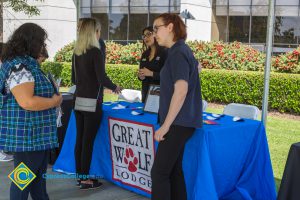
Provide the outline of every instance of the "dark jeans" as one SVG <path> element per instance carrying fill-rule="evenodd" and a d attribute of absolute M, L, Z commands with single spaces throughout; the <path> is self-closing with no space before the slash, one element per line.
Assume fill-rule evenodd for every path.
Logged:
<path fill-rule="evenodd" d="M 36 177 L 23 191 L 18 188 L 13 182 L 11 183 L 10 192 L 10 200 L 27 200 L 28 198 L 29 192 L 33 200 L 49 200 L 49 198 L 46 189 L 46 179 L 43 178 L 43 174 L 45 174 L 47 170 L 48 158 L 48 151 L 44 151 L 22 152 L 18 152 L 14 153 L 14 165 L 15 169 L 22 161 L 36 176 Z"/>
<path fill-rule="evenodd" d="M 90 166 L 91 162 L 94 142 L 97 132 L 100 126 L 102 115 L 101 104 L 99 107 L 98 105 L 96 112 L 75 111 L 76 123 L 77 132 L 76 141 L 75 151 L 76 169 L 76 174 L 84 176 L 89 175 Z"/>
<path fill-rule="evenodd" d="M 156 155 L 153 166 L 151 171 L 152 185 L 152 200 L 187 200 L 185 181 L 182 169 L 182 162 L 185 144 L 188 139 L 194 134 L 195 128 L 172 125 L 169 131 L 165 136 L 165 140 L 159 143 L 157 150 Z"/>

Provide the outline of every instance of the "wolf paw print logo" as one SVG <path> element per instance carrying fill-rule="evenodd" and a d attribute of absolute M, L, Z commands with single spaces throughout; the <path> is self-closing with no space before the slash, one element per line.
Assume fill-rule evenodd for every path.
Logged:
<path fill-rule="evenodd" d="M 135 156 L 132 149 L 130 148 L 126 148 L 126 154 L 124 158 L 124 161 L 127 166 L 129 171 L 131 172 L 135 172 L 137 171 L 137 167 L 138 161 L 137 157 L 135 157 Z"/>

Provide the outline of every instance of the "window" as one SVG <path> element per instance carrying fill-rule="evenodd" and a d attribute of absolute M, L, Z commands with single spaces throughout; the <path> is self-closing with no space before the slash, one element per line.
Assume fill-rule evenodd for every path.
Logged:
<path fill-rule="evenodd" d="M 216 0 L 216 5 L 228 5 L 228 0 Z"/>
<path fill-rule="evenodd" d="M 268 6 L 252 6 L 252 16 L 268 16 Z"/>
<path fill-rule="evenodd" d="M 256 16 L 252 17 L 252 22 L 251 43 L 266 43 L 267 25 L 267 17 L 259 17 Z"/>
<path fill-rule="evenodd" d="M 155 18 L 161 14 L 166 12 L 177 13 L 179 14 L 180 10 L 180 0 L 90 0 L 81 8 L 85 7 L 86 11 L 91 10 L 93 14 L 91 15 L 99 19 L 102 25 L 101 37 L 106 40 L 112 40 L 117 41 L 122 43 L 126 43 L 130 40 L 141 40 L 141 33 L 142 29 L 149 25 L 152 25 Z M 194 0 L 192 1 L 198 2 L 198 0 Z M 228 0 L 221 0 L 226 1 Z"/>
<path fill-rule="evenodd" d="M 146 14 L 130 14 L 129 21 L 129 40 L 141 40 L 142 31 L 147 25 L 148 15 Z"/>
<path fill-rule="evenodd" d="M 249 42 L 249 31 L 250 17 L 248 16 L 231 16 L 229 20 L 229 42 L 237 41 L 242 42 Z"/>
<path fill-rule="evenodd" d="M 216 15 L 219 16 L 227 16 L 227 6 L 216 6 Z"/>
<path fill-rule="evenodd" d="M 109 0 L 93 0 L 92 3 L 92 12 L 95 13 L 108 13 L 109 11 Z"/>
<path fill-rule="evenodd" d="M 229 0 L 229 5 L 251 5 L 251 0 Z"/>
<path fill-rule="evenodd" d="M 93 14 L 93 18 L 94 17 L 100 21 L 101 25 L 101 38 L 105 40 L 108 40 L 108 14 L 104 13 L 100 13 L 102 14 Z"/>
<path fill-rule="evenodd" d="M 297 17 L 276 17 L 275 23 L 274 36 L 274 43 L 291 44 L 296 44 L 297 42 L 297 38 L 295 34 L 295 32 L 298 26 L 298 22 L 300 19 Z"/>
<path fill-rule="evenodd" d="M 276 5 L 291 5 L 298 6 L 299 4 L 299 0 L 276 0 Z"/>
<path fill-rule="evenodd" d="M 109 22 L 110 20 L 109 27 L 109 40 L 127 40 L 127 30 L 128 14 L 111 14 L 110 17 Z"/>
<path fill-rule="evenodd" d="M 298 12 L 299 10 L 298 6 L 276 6 L 275 11 L 275 16 L 298 16 Z"/>
<path fill-rule="evenodd" d="M 150 26 L 153 25 L 155 18 L 159 16 L 161 14 L 150 14 L 149 20 L 149 24 Z"/>
<path fill-rule="evenodd" d="M 252 5 L 268 5 L 269 0 L 252 0 Z"/>

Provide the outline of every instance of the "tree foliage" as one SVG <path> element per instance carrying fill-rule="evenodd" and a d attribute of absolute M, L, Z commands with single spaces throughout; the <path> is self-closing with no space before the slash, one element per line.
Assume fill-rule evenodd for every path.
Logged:
<path fill-rule="evenodd" d="M 27 0 L 4 0 L 4 7 L 10 7 L 16 12 L 23 12 L 27 15 L 31 16 L 38 15 L 40 14 L 40 10 L 35 6 L 29 4 Z M 45 0 L 33 0 L 36 2 L 42 2 Z"/>

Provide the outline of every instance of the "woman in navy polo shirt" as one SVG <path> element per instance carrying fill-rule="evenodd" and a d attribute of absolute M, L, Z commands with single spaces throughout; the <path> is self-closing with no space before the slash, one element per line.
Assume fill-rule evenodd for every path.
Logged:
<path fill-rule="evenodd" d="M 138 77 L 142 82 L 142 102 L 145 102 L 145 99 L 149 89 L 150 84 L 160 85 L 160 77 L 159 75 L 162 68 L 164 64 L 166 57 L 166 51 L 164 47 L 159 46 L 153 35 L 153 28 L 154 27 L 150 26 L 143 29 L 143 33 L 142 37 L 143 41 L 143 48 L 144 50 L 141 57 L 139 69 Z"/>
<path fill-rule="evenodd" d="M 182 161 L 185 143 L 193 134 L 196 128 L 202 127 L 202 104 L 201 91 L 198 70 L 198 63 L 189 47 L 184 43 L 187 36 L 185 25 L 179 16 L 174 14 L 165 13 L 159 16 L 155 19 L 153 27 L 156 39 L 159 45 L 169 48 L 168 52 L 168 56 L 162 69 L 160 75 L 160 96 L 159 119 L 161 127 L 155 133 L 155 138 L 159 143 L 151 173 L 152 181 L 152 200 L 187 200 L 185 183 L 182 168 Z"/>

